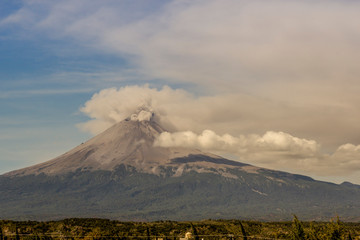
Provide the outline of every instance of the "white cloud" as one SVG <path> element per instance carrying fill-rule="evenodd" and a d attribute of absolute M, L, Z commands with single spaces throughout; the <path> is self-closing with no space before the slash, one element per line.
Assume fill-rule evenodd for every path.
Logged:
<path fill-rule="evenodd" d="M 335 166 L 334 172 L 343 170 L 347 172 L 351 172 L 358 171 L 360 170 L 360 145 L 355 145 L 351 144 L 347 144 L 341 145 L 330 158 L 331 158 L 331 160 L 334 164 L 335 165 L 339 167 L 339 169 L 338 170 Z"/>
<path fill-rule="evenodd" d="M 160 135 L 153 145 L 163 147 L 178 147 L 195 148 L 216 153 L 222 155 L 231 153 L 234 156 L 238 156 L 235 159 L 244 161 L 259 166 L 284 170 L 300 173 L 314 174 L 320 176 L 345 176 L 349 174 L 359 173 L 360 169 L 360 145 L 356 146 L 351 144 L 346 144 L 341 146 L 331 155 L 323 153 L 317 141 L 298 138 L 286 133 L 269 131 L 262 135 L 242 135 L 235 137 L 228 134 L 218 135 L 214 132 L 210 130 L 204 130 L 201 134 L 197 134 L 191 131 L 177 132 L 173 133 L 165 132 Z"/>
<path fill-rule="evenodd" d="M 165 132 L 159 136 L 155 143 L 156 146 L 169 147 L 190 147 L 188 148 L 196 147 L 204 150 L 217 151 L 246 154 L 251 153 L 256 153 L 269 151 L 272 152 L 282 152 L 290 155 L 293 154 L 299 156 L 303 155 L 308 156 L 314 155 L 318 150 L 319 146 L 315 141 L 297 138 L 286 133 L 269 131 L 262 136 L 254 134 L 245 136 L 244 134 L 237 137 L 234 137 L 228 134 L 218 135 L 211 130 L 205 130 L 200 134 L 198 135 L 191 131 L 177 132 L 173 133 Z"/>

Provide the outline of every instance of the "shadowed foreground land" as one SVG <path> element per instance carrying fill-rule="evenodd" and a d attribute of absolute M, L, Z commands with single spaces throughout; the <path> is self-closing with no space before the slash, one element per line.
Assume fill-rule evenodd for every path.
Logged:
<path fill-rule="evenodd" d="M 152 222 L 127 222 L 113 221 L 105 219 L 85 219 L 76 218 L 57 221 L 40 222 L 34 221 L 16 221 L 0 220 L 0 240 L 41 239 L 45 240 L 54 239 L 152 239 L 179 239 L 184 236 L 186 232 L 191 232 L 194 239 L 286 239 L 329 239 L 333 240 L 340 239 L 360 239 L 360 223 L 346 223 L 336 220 L 329 222 L 300 222 L 295 216 L 292 222 L 264 222 L 232 220 L 208 220 L 189 222 L 162 221 Z"/>

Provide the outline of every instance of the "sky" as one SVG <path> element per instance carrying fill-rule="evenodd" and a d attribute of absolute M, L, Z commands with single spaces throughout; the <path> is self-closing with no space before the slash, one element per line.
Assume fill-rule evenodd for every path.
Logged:
<path fill-rule="evenodd" d="M 195 147 L 235 160 L 263 167 L 307 175 L 316 179 L 338 183 L 345 181 L 360 184 L 360 93 L 360 26 L 360 1 L 348 0 L 172 0 L 113 0 L 103 1 L 91 0 L 65 1 L 39 0 L 2 0 L 0 4 L 0 174 L 49 160 L 69 150 L 142 108 L 154 112 L 168 131 L 159 136 L 155 144 L 162 147 L 176 146 Z"/>

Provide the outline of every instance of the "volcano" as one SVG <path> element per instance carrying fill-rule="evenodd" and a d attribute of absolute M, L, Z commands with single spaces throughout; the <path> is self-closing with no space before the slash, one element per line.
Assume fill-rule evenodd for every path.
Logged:
<path fill-rule="evenodd" d="M 98 217 L 122 220 L 197 220 L 211 218 L 233 218 L 267 220 L 288 220 L 295 214 L 305 220 L 327 220 L 337 215 L 347 220 L 359 220 L 360 212 L 360 186 L 351 184 L 336 184 L 318 181 L 306 176 L 261 168 L 247 164 L 229 160 L 222 157 L 195 149 L 181 148 L 167 148 L 154 146 L 154 141 L 165 130 L 151 117 L 144 119 L 129 117 L 86 142 L 52 160 L 26 168 L 13 171 L 0 176 L 0 219 L 18 219 L 45 220 L 75 217 Z"/>
<path fill-rule="evenodd" d="M 215 173 L 226 167 L 237 166 L 250 166 L 239 162 L 231 161 L 209 153 L 204 153 L 197 149 L 179 148 L 166 148 L 153 146 L 155 139 L 165 130 L 153 120 L 145 121 L 132 120 L 128 118 L 123 121 L 116 124 L 104 132 L 64 154 L 50 161 L 26 168 L 10 172 L 4 175 L 9 177 L 14 176 L 39 175 L 39 174 L 54 175 L 60 175 L 77 171 L 94 171 L 99 170 L 112 171 L 119 166 L 133 167 L 138 172 L 161 175 L 169 172 L 164 169 L 173 171 L 173 176 L 178 176 L 182 174 L 186 167 L 186 171 L 193 170 L 199 172 L 210 171 Z"/>

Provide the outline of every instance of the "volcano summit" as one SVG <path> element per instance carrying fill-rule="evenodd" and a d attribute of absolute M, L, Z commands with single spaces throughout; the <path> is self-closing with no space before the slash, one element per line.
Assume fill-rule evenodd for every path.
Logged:
<path fill-rule="evenodd" d="M 179 220 L 196 220 L 208 218 L 235 218 L 273 220 L 281 220 L 291 218 L 291 214 L 295 213 L 304 219 L 327 220 L 331 217 L 338 215 L 348 220 L 357 220 L 360 215 L 360 187 L 349 183 L 340 185 L 324 182 L 316 181 L 309 177 L 261 168 L 230 160 L 194 149 L 182 148 L 167 148 L 154 146 L 154 141 L 165 130 L 155 121 L 152 113 L 145 111 L 140 112 L 116 124 L 104 132 L 55 159 L 30 167 L 10 172 L 0 176 L 0 218 L 46 220 L 73 217 L 100 217 L 123 220 L 158 220 L 162 219 Z"/>

